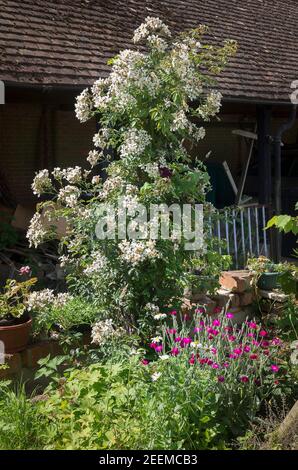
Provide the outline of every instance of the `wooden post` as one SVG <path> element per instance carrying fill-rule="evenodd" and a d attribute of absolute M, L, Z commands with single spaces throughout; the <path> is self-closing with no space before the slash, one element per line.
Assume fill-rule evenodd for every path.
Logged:
<path fill-rule="evenodd" d="M 271 150 L 270 134 L 271 114 L 271 107 L 267 106 L 257 106 L 257 122 L 258 144 L 258 173 L 259 183 L 258 181 L 259 189 L 259 204 L 271 205 L 272 189 Z"/>

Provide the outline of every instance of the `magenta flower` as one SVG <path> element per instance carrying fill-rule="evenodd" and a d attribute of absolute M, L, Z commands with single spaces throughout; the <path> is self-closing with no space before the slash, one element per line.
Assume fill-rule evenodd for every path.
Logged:
<path fill-rule="evenodd" d="M 210 359 L 207 359 L 206 363 L 208 364 L 206 365 L 212 365 L 213 363 L 214 362 Z"/>
<path fill-rule="evenodd" d="M 212 347 L 211 350 L 212 354 L 216 354 L 217 353 L 217 349 L 214 347 Z"/>
<path fill-rule="evenodd" d="M 177 356 L 179 353 L 179 349 L 177 347 L 173 347 L 171 351 L 171 353 L 173 356 Z"/>
<path fill-rule="evenodd" d="M 261 330 L 259 334 L 262 338 L 263 337 L 267 336 L 267 332 L 265 330 Z"/>
<path fill-rule="evenodd" d="M 277 373 L 279 371 L 279 367 L 277 365 L 273 364 L 271 366 L 271 370 L 275 373 Z"/>
<path fill-rule="evenodd" d="M 216 307 L 213 309 L 213 313 L 216 314 L 221 313 L 221 309 L 222 310 L 220 307 Z"/>
<path fill-rule="evenodd" d="M 236 337 L 233 335 L 229 335 L 228 338 L 229 341 L 232 342 L 236 340 Z"/>
<path fill-rule="evenodd" d="M 177 330 L 175 329 L 169 329 L 167 330 L 168 334 L 176 334 Z"/>
<path fill-rule="evenodd" d="M 282 342 L 279 338 L 275 337 L 277 338 L 273 338 L 271 342 L 272 342 L 273 345 L 280 345 Z"/>
<path fill-rule="evenodd" d="M 225 380 L 224 376 L 221 375 L 220 377 L 219 375 L 217 379 L 219 383 L 220 381 L 221 383 L 225 381 Z"/>
<path fill-rule="evenodd" d="M 245 383 L 249 382 L 249 377 L 245 375 L 243 376 L 241 376 L 240 379 L 241 382 Z"/>
<path fill-rule="evenodd" d="M 190 320 L 190 316 L 187 314 L 186 313 L 183 317 L 183 321 L 189 321 Z"/>
<path fill-rule="evenodd" d="M 207 363 L 208 359 L 206 358 L 203 358 L 199 359 L 200 364 L 202 364 L 202 365 Z"/>
<path fill-rule="evenodd" d="M 153 342 L 152 341 L 149 345 L 150 348 L 155 349 L 157 345 L 157 344 Z"/>
<path fill-rule="evenodd" d="M 177 315 L 177 311 L 176 310 L 172 310 L 174 311 L 169 312 L 169 315 L 176 316 Z"/>
<path fill-rule="evenodd" d="M 180 342 L 182 338 L 179 336 L 174 339 L 174 340 L 176 343 Z"/>
<path fill-rule="evenodd" d="M 220 321 L 218 319 L 214 319 L 216 320 L 212 320 L 214 321 L 212 322 L 213 326 L 220 326 Z"/>
<path fill-rule="evenodd" d="M 247 337 L 254 338 L 254 333 L 249 333 L 248 332 Z"/>
<path fill-rule="evenodd" d="M 248 325 L 250 329 L 257 329 L 257 324 L 254 322 L 249 322 Z"/>
<path fill-rule="evenodd" d="M 268 348 L 270 345 L 269 341 L 266 340 L 262 340 L 261 345 L 261 347 L 266 348 Z"/>
<path fill-rule="evenodd" d="M 229 367 L 229 363 L 228 362 L 224 362 L 222 365 L 222 367 L 227 368 Z"/>
<path fill-rule="evenodd" d="M 226 315 L 227 318 L 232 319 L 234 316 L 234 314 L 230 312 L 229 311 Z"/>
<path fill-rule="evenodd" d="M 250 352 L 251 349 L 250 346 L 246 345 L 246 347 L 245 345 L 243 349 L 245 353 L 246 351 L 247 353 Z"/>
<path fill-rule="evenodd" d="M 232 350 L 234 351 L 233 352 L 238 356 L 242 354 L 242 349 L 240 348 L 236 348 Z"/>
<path fill-rule="evenodd" d="M 219 364 L 215 363 L 214 363 L 211 365 L 213 369 L 218 369 L 219 368 Z"/>
<path fill-rule="evenodd" d="M 201 314 L 205 313 L 205 309 L 202 307 L 198 307 L 197 309 L 196 307 L 195 313 L 197 313 Z"/>
<path fill-rule="evenodd" d="M 163 350 L 163 346 L 161 345 L 156 345 L 155 350 L 157 353 L 162 351 Z"/>
<path fill-rule="evenodd" d="M 181 343 L 180 341 L 180 346 L 183 348 L 187 345 L 191 343 L 192 341 L 192 339 L 188 337 L 184 337 L 186 338 L 182 338 Z"/>
<path fill-rule="evenodd" d="M 252 360 L 257 360 L 258 359 L 258 355 L 256 354 L 252 354 L 248 357 Z"/>
<path fill-rule="evenodd" d="M 149 364 L 149 360 L 145 359 L 142 359 L 141 361 L 142 365 L 146 365 L 145 366 Z"/>
<path fill-rule="evenodd" d="M 202 328 L 198 327 L 195 327 L 194 329 L 194 333 L 199 333 L 201 330 L 202 332 Z"/>
<path fill-rule="evenodd" d="M 189 358 L 189 363 L 190 365 L 194 365 L 195 363 L 195 357 L 193 353 L 190 359 Z"/>

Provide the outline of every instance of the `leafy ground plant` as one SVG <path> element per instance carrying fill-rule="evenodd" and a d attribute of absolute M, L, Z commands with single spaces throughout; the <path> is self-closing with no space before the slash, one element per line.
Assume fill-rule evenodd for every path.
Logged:
<path fill-rule="evenodd" d="M 0 381 L 0 450 L 7 450 L 37 449 L 42 447 L 44 443 L 42 436 L 44 432 L 43 422 L 41 421 L 41 417 L 33 401 L 27 397 L 24 384 L 18 384 L 13 386 L 8 382 Z"/>

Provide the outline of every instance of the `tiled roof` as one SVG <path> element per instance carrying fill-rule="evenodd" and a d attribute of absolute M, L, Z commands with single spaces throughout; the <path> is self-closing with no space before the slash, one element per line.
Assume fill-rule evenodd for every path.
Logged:
<path fill-rule="evenodd" d="M 90 84 L 97 78 L 108 73 L 107 59 L 113 56 L 121 49 L 132 46 L 130 41 L 134 30 L 146 16 L 158 16 L 163 19 L 174 29 L 181 30 L 193 27 L 203 23 L 210 27 L 213 35 L 213 40 L 236 39 L 239 45 L 238 52 L 220 78 L 220 88 L 226 97 L 234 98 L 262 100 L 289 101 L 290 84 L 294 79 L 298 80 L 298 0 L 80 0 L 49 1 L 39 0 L 0 0 L 0 79 L 8 82 L 28 84 L 82 86 Z"/>

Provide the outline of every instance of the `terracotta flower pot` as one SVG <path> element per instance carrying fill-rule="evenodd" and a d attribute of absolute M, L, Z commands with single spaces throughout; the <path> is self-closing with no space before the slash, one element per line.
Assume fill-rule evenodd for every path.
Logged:
<path fill-rule="evenodd" d="M 4 342 L 5 353 L 10 354 L 21 351 L 25 349 L 29 341 L 30 334 L 32 322 L 31 317 L 25 321 L 21 323 L 14 325 L 4 326 L 0 326 L 0 341 Z"/>

